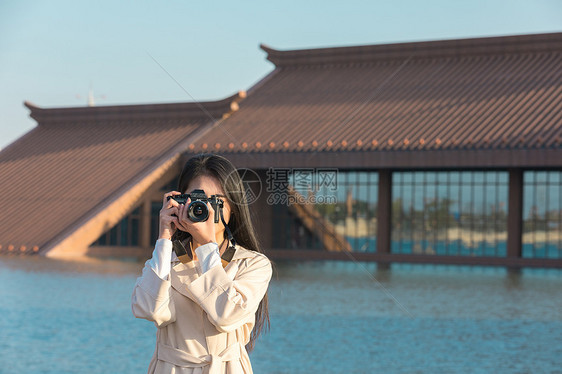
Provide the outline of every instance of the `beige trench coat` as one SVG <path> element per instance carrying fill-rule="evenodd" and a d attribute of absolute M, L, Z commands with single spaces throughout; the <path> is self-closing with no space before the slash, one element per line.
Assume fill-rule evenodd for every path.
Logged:
<path fill-rule="evenodd" d="M 169 280 L 160 279 L 148 264 L 143 269 L 142 276 L 138 278 L 132 296 L 132 310 L 136 317 L 153 321 L 157 327 L 157 336 L 156 349 L 149 366 L 148 373 L 206 373 L 210 374 L 227 373 L 252 373 L 249 357 L 245 349 L 255 322 L 255 312 L 267 289 L 272 273 L 272 267 L 266 256 L 258 252 L 247 250 L 237 245 L 237 249 L 231 261 L 226 267 L 215 266 L 202 275 L 201 267 L 198 261 L 172 264 Z"/>

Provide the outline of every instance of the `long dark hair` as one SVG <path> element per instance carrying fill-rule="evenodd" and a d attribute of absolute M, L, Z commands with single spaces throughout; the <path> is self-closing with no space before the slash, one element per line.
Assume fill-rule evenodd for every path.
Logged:
<path fill-rule="evenodd" d="M 213 154 L 198 154 L 187 161 L 183 168 L 178 181 L 178 192 L 185 193 L 192 179 L 202 176 L 210 176 L 219 181 L 231 208 L 230 217 L 228 224 L 237 244 L 247 249 L 262 253 L 254 228 L 247 202 L 243 184 L 238 172 L 229 160 L 221 156 Z M 249 342 L 246 347 L 248 351 L 252 350 L 260 333 L 269 329 L 270 325 L 268 310 L 268 297 L 266 292 L 258 307 L 255 316 L 255 325 L 252 331 Z M 183 241 L 190 238 L 190 234 L 177 229 L 171 240 L 179 240 Z"/>

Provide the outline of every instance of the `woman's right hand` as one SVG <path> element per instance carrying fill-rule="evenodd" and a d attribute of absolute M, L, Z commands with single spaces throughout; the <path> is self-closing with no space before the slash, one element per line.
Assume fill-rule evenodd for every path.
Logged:
<path fill-rule="evenodd" d="M 159 215 L 160 216 L 159 225 L 159 239 L 166 239 L 171 240 L 172 236 L 175 232 L 177 228 L 178 224 L 178 213 L 179 203 L 173 199 L 168 199 L 169 195 L 170 196 L 180 195 L 181 193 L 176 191 L 172 191 L 165 194 L 163 200 L 163 205 Z"/>

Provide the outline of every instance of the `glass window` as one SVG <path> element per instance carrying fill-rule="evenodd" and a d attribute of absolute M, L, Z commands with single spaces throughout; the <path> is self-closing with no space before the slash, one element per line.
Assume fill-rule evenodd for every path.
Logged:
<path fill-rule="evenodd" d="M 118 241 L 118 235 L 119 229 L 118 231 L 118 226 L 114 226 L 109 232 L 109 244 L 112 245 L 117 245 Z"/>
<path fill-rule="evenodd" d="M 125 217 L 116 225 L 98 238 L 94 245 L 98 245 L 105 246 L 103 245 L 118 246 L 137 246 L 139 242 L 140 207 L 136 207 L 129 215 Z"/>
<path fill-rule="evenodd" d="M 288 169 L 290 189 L 280 195 L 290 197 L 278 199 L 273 203 L 274 219 L 274 227 L 279 228 L 273 232 L 273 246 L 278 248 L 313 249 L 336 251 L 345 250 L 368 252 L 374 252 L 376 248 L 376 228 L 378 181 L 378 173 L 369 171 L 337 171 L 337 179 L 334 184 L 320 185 L 326 178 L 319 178 L 323 169 L 302 169 L 295 168 Z M 303 172 L 313 172 L 307 175 Z"/>
<path fill-rule="evenodd" d="M 398 178 L 402 178 L 403 182 L 406 183 L 412 183 L 413 181 L 413 173 L 411 172 L 403 172 L 399 173 L 395 173 L 394 172 L 393 177 L 397 174 Z"/>
<path fill-rule="evenodd" d="M 413 184 L 405 184 L 405 175 L 412 172 L 395 172 L 393 176 L 392 197 L 392 224 L 391 249 L 393 253 L 438 255 L 497 256 L 504 256 L 507 237 L 507 172 L 492 172 L 452 171 L 450 172 L 414 172 Z"/>
<path fill-rule="evenodd" d="M 119 244 L 121 246 L 127 246 L 129 243 L 128 237 L 129 231 L 129 222 L 128 217 L 124 217 L 126 218 L 122 220 L 118 226 L 119 226 L 119 235 L 120 233 Z"/>
<path fill-rule="evenodd" d="M 447 174 L 449 178 L 449 183 L 456 183 L 456 184 L 460 183 L 460 173 L 455 171 L 456 172 L 448 172 Z"/>
<path fill-rule="evenodd" d="M 562 171 L 529 171 L 523 173 L 523 222 L 522 255 L 528 258 L 562 258 Z"/>
<path fill-rule="evenodd" d="M 151 205 L 151 218 L 150 225 L 151 227 L 150 231 L 151 245 L 155 245 L 156 242 L 158 238 L 159 232 L 159 217 L 160 211 L 162 207 L 162 202 L 152 202 Z"/>
<path fill-rule="evenodd" d="M 134 246 L 138 246 L 139 244 L 139 221 L 141 221 L 137 218 L 131 220 L 131 233 L 130 231 L 131 237 L 131 245 Z"/>

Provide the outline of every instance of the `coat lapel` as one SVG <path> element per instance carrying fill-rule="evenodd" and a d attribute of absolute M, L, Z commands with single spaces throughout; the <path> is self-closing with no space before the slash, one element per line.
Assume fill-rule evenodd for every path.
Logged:
<path fill-rule="evenodd" d="M 242 247 L 237 244 L 236 247 L 236 251 L 233 256 L 231 261 L 240 260 L 245 258 L 249 258 L 254 257 L 256 252 L 249 250 L 246 249 Z"/>
<path fill-rule="evenodd" d="M 186 264 L 179 262 L 172 266 L 170 274 L 171 286 L 177 291 L 181 294 L 187 297 L 192 298 L 192 296 L 188 290 L 186 286 L 199 277 L 199 272 L 196 261 L 192 261 Z"/>

